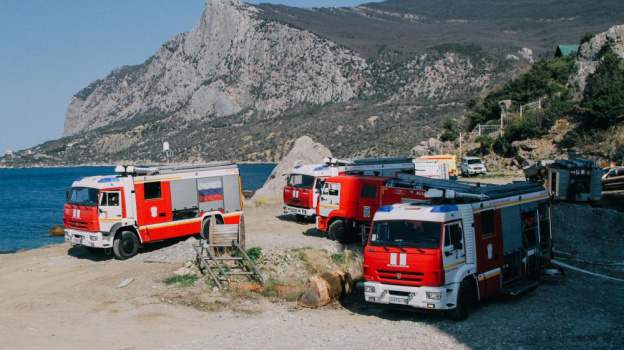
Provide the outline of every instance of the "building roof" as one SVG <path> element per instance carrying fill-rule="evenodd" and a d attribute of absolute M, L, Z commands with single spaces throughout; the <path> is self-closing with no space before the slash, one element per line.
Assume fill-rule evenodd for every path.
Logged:
<path fill-rule="evenodd" d="M 580 45 L 558 45 L 555 55 L 555 57 L 559 57 L 566 56 L 572 52 L 577 53 Z"/>

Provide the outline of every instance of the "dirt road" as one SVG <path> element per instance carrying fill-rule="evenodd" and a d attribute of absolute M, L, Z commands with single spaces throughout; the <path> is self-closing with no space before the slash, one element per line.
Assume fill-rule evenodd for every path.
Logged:
<path fill-rule="evenodd" d="M 387 349 L 624 349 L 624 284 L 569 271 L 565 282 L 561 277 L 549 278 L 535 291 L 516 299 L 496 298 L 481 304 L 465 322 L 455 323 L 436 313 L 401 312 L 368 305 L 357 295 L 317 310 L 297 308 L 294 302 L 268 298 L 255 294 L 248 299 L 237 295 L 234 306 L 221 307 L 231 296 L 212 290 L 201 281 L 202 287 L 191 288 L 194 298 L 186 304 L 175 300 L 180 291 L 178 286 L 165 284 L 164 280 L 183 264 L 185 257 L 174 263 L 154 263 L 172 246 L 156 247 L 128 261 L 117 261 L 108 256 L 90 254 L 84 250 L 64 244 L 13 254 L 0 255 L 0 349 L 147 349 L 163 347 L 174 349 L 262 349 L 325 348 L 364 349 L 381 347 Z M 556 221 L 557 239 L 567 251 L 574 250 L 579 258 L 592 261 L 621 261 L 624 248 L 624 214 L 604 209 L 565 205 L 556 209 L 555 215 L 576 217 L 572 225 Z M 267 251 L 303 247 L 340 251 L 346 247 L 329 240 L 318 233 L 312 223 L 296 223 L 280 215 L 280 205 L 245 208 L 248 246 L 260 246 Z M 623 267 L 601 267 L 600 272 L 620 278 L 624 277 Z M 125 278 L 134 278 L 126 288 L 116 288 Z M 594 247 L 585 254 L 583 242 L 590 242 Z M 290 257 L 289 264 L 297 265 L 296 257 Z M 185 252 L 184 242 L 179 242 L 179 251 Z M 583 264 L 583 268 L 591 269 L 593 265 Z M 596 235 L 588 241 L 586 235 Z"/>

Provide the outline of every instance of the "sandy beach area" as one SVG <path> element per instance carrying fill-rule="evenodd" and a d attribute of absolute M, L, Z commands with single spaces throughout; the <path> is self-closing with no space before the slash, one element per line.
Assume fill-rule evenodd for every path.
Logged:
<path fill-rule="evenodd" d="M 247 299 L 244 294 L 231 295 L 213 290 L 201 280 L 188 290 L 163 282 L 185 263 L 184 254 L 171 260 L 161 259 L 162 251 L 173 248 L 171 244 L 150 247 L 133 259 L 121 262 L 103 254 L 93 254 L 82 248 L 64 244 L 0 256 L 0 349 L 146 349 L 159 348 L 182 349 L 262 349 L 325 348 L 362 349 L 382 347 L 388 349 L 422 348 L 427 349 L 520 349 L 622 348 L 624 335 L 624 284 L 568 270 L 565 280 L 560 276 L 545 279 L 537 290 L 517 298 L 495 298 L 480 304 L 467 321 L 456 323 L 438 313 L 405 312 L 369 305 L 355 297 L 317 309 L 298 308 L 294 301 L 265 297 L 255 293 Z M 613 210 L 566 204 L 557 206 L 555 226 L 558 248 L 586 261 L 615 262 L 622 259 L 624 215 Z M 362 249 L 357 245 L 346 247 L 330 240 L 315 229 L 313 223 L 298 223 L 281 214 L 281 204 L 245 208 L 248 247 L 258 246 L 267 252 L 284 252 L 293 267 L 300 263 L 289 253 L 298 248 L 338 252 L 346 248 L 358 255 Z M 598 272 L 624 279 L 624 267 L 601 266 Z M 176 249 L 193 257 L 192 249 L 178 241 Z M 134 280 L 124 288 L 116 287 L 128 277 Z M 596 265 L 582 264 L 583 268 L 594 269 Z"/>

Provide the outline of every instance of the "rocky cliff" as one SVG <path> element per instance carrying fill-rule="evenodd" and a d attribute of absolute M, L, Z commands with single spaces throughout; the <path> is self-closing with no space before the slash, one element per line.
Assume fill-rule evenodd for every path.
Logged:
<path fill-rule="evenodd" d="M 624 25 L 618 25 L 611 28 L 605 32 L 599 34 L 580 46 L 576 59 L 575 66 L 576 74 L 571 76 L 569 80 L 569 85 L 575 88 L 579 94 L 579 99 L 587 84 L 587 78 L 595 72 L 597 66 L 601 61 L 605 53 L 605 44 L 609 42 L 613 52 L 624 58 Z"/>
<path fill-rule="evenodd" d="M 490 5 L 470 0 L 464 6 L 467 10 L 479 5 L 485 12 L 455 13 L 452 19 L 434 0 L 424 1 L 426 16 L 418 15 L 417 6 L 409 2 L 394 0 L 347 9 L 326 10 L 247 5 L 233 0 L 207 0 L 205 11 L 192 31 L 174 37 L 141 65 L 117 68 L 106 78 L 95 81 L 72 97 L 68 110 L 62 139 L 46 142 L 8 161 L 12 164 L 33 164 L 27 154 L 43 154 L 35 163 L 42 165 L 100 163 L 150 163 L 168 161 L 160 150 L 163 140 L 170 143 L 176 162 L 222 160 L 279 162 L 300 136 L 307 135 L 332 149 L 336 157 L 404 156 L 423 140 L 438 136 L 443 122 L 446 118 L 463 119 L 465 101 L 485 92 L 530 66 L 534 57 L 521 54 L 532 50 L 517 45 L 523 33 L 486 25 L 497 19 Z M 532 18 L 520 18 L 518 24 L 540 23 L 540 33 L 551 27 L 551 40 L 573 23 L 576 31 L 596 27 L 598 23 L 580 24 L 575 20 L 541 21 L 541 17 L 557 15 L 547 11 Z M 509 32 L 515 39 L 507 43 Z M 406 45 L 416 39 L 418 45 Z M 454 5 L 451 0 L 443 0 L 448 5 Z"/>
<path fill-rule="evenodd" d="M 347 101 L 357 96 L 364 82 L 362 76 L 367 67 L 366 62 L 351 51 L 309 33 L 276 22 L 256 19 L 257 9 L 234 0 L 208 0 L 204 13 L 191 32 L 178 35 L 161 47 L 157 54 L 139 66 L 118 68 L 105 79 L 96 81 L 72 97 L 67 113 L 63 136 L 70 136 L 129 119 L 155 120 L 170 116 L 189 120 L 218 118 L 252 110 L 257 113 L 274 115 L 300 103 L 321 104 Z"/>

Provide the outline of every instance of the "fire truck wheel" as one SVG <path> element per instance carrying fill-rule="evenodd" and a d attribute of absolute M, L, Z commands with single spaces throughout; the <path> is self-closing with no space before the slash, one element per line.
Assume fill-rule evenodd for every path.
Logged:
<path fill-rule="evenodd" d="M 460 284 L 457 300 L 456 308 L 451 310 L 449 314 L 450 318 L 455 321 L 461 321 L 466 319 L 470 313 L 473 302 L 473 289 L 469 280 L 465 279 Z"/>
<path fill-rule="evenodd" d="M 132 257 L 136 255 L 138 251 L 139 246 L 139 242 L 137 236 L 132 232 L 128 231 L 124 231 L 116 237 L 113 243 L 113 251 L 116 258 L 120 260 L 124 260 Z"/>
<path fill-rule="evenodd" d="M 339 242 L 344 244 L 349 243 L 350 240 L 349 233 L 345 224 L 343 220 L 334 220 L 330 225 L 328 229 L 328 235 L 330 239 L 335 240 Z"/>

